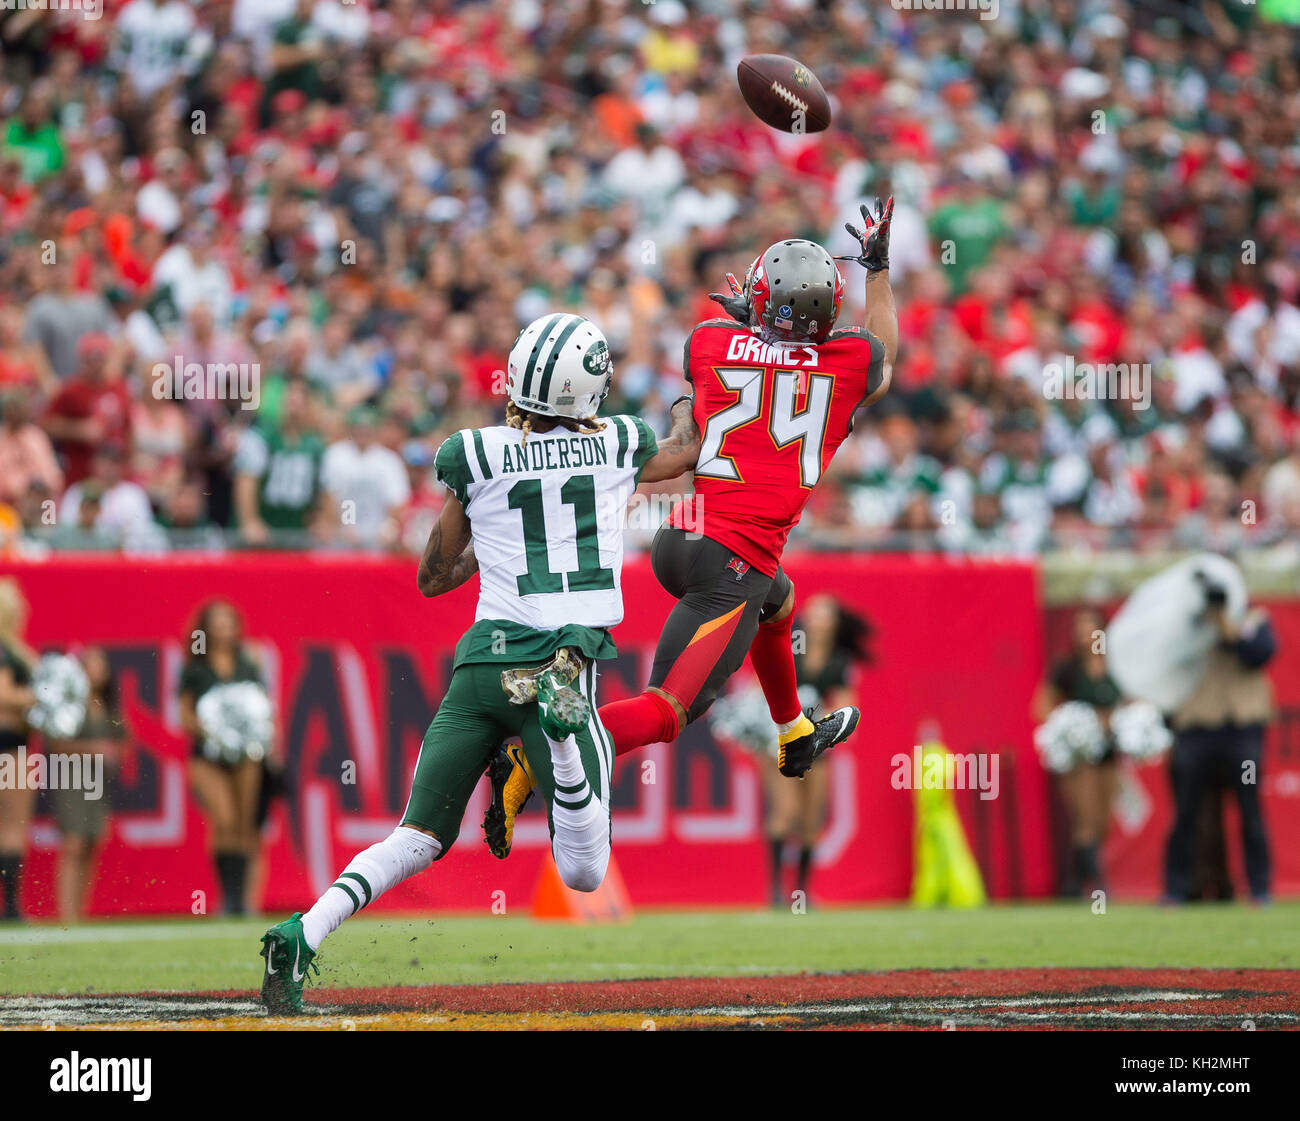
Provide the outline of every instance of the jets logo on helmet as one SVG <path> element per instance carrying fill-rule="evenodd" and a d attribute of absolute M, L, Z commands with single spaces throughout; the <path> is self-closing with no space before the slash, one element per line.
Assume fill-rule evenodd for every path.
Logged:
<path fill-rule="evenodd" d="M 587 351 L 583 359 L 584 367 L 594 376 L 600 376 L 610 372 L 612 360 L 608 346 L 602 336 L 600 341 L 592 345 Z"/>
<path fill-rule="evenodd" d="M 510 401 L 520 408 L 538 414 L 584 420 L 592 418 L 608 391 L 613 372 L 608 342 L 598 327 L 580 315 L 557 313 L 538 318 L 524 328 L 511 350 L 508 365 L 507 394 Z"/>

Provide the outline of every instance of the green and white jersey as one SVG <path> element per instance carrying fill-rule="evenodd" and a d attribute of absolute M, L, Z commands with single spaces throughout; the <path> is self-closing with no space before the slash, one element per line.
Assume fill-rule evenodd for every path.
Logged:
<path fill-rule="evenodd" d="M 252 427 L 242 434 L 236 451 L 235 466 L 237 473 L 255 476 L 258 480 L 259 516 L 272 529 L 306 529 L 320 494 L 321 466 L 325 450 L 323 442 L 315 433 L 300 433 L 288 438 L 280 431 L 262 431 Z"/>
<path fill-rule="evenodd" d="M 533 631 L 555 632 L 574 625 L 601 631 L 622 621 L 621 573 L 625 512 L 645 464 L 658 450 L 655 435 L 641 418 L 624 415 L 603 418 L 603 431 L 582 435 L 561 427 L 524 437 L 520 430 L 504 426 L 457 431 L 442 444 L 435 459 L 436 476 L 458 497 L 469 518 L 481 578 L 475 631 L 482 621 L 508 622 Z M 491 660 L 487 653 L 472 660 Z"/>

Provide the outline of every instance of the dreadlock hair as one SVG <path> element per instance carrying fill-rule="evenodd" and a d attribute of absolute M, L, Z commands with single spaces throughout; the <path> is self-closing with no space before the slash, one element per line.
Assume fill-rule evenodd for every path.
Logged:
<path fill-rule="evenodd" d="M 521 444 L 525 443 L 536 419 L 551 422 L 570 431 L 586 434 L 593 434 L 604 430 L 606 423 L 594 417 L 583 420 L 566 417 L 540 414 L 519 408 L 514 402 L 507 402 L 506 421 L 508 426 L 522 431 Z"/>

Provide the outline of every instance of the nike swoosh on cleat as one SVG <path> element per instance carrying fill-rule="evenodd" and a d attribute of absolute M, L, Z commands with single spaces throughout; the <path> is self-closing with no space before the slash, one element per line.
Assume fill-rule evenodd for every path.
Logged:
<path fill-rule="evenodd" d="M 300 973 L 298 969 L 301 953 L 301 943 L 296 948 L 296 954 L 292 972 L 294 982 L 300 982 L 306 973 Z"/>

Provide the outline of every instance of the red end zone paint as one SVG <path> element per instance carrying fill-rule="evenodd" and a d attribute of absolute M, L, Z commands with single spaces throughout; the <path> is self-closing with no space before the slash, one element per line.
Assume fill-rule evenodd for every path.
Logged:
<path fill-rule="evenodd" d="M 313 1002 L 388 1009 L 470 1012 L 576 1012 L 667 1010 L 704 1010 L 752 1005 L 797 1007 L 817 1004 L 874 1001 L 924 1002 L 926 1008 L 964 1008 L 974 1002 L 995 1008 L 1066 1009 L 1110 1005 L 1118 1009 L 1163 1008 L 1193 1014 L 1255 1011 L 1293 1014 L 1300 1027 L 1300 972 L 1273 970 L 1024 969 L 1008 970 L 901 971 L 880 973 L 741 978 L 690 978 L 608 982 L 533 983 L 486 986 L 446 986 L 357 989 L 321 989 L 307 996 Z"/>
<path fill-rule="evenodd" d="M 1278 992 L 1300 1001 L 1300 971 L 1257 970 L 1041 969 L 1009 970 L 914 970 L 871 973 L 813 974 L 743 978 L 680 978 L 616 981 L 424 986 L 315 990 L 315 995 L 336 1002 L 372 1003 L 426 1008 L 435 1007 L 464 1011 L 611 1010 L 638 1008 L 656 1004 L 683 1007 L 736 1002 L 748 999 L 798 1001 L 854 998 L 861 996 L 943 996 L 955 993 L 1013 996 L 1034 992 L 1081 993 L 1100 985 L 1214 991 L 1229 988 L 1262 993 Z"/>
<path fill-rule="evenodd" d="M 0 1026 L 178 1026 L 255 1028 L 338 1027 L 423 1029 L 500 1028 L 709 1027 L 1091 1029 L 1225 1029 L 1294 1030 L 1300 1027 L 1300 972 L 1273 970 L 1024 969 L 1020 970 L 920 971 L 743 978 L 694 978 L 630 981 L 373 988 L 321 988 L 307 991 L 310 1014 L 295 1020 L 267 1020 L 253 993 L 156 993 L 0 998 Z"/>
<path fill-rule="evenodd" d="M 472 1016 L 568 1015 L 570 1026 L 604 1027 L 603 1018 L 631 1012 L 658 1027 L 957 1028 L 1049 1029 L 1070 1028 L 1227 1028 L 1300 1029 L 1300 973 L 1277 971 L 1149 970 L 1031 970 L 914 972 L 750 978 L 697 978 L 619 982 L 321 991 L 311 998 L 346 1005 L 350 1014 L 363 1014 L 368 1009 L 436 1012 Z"/>

